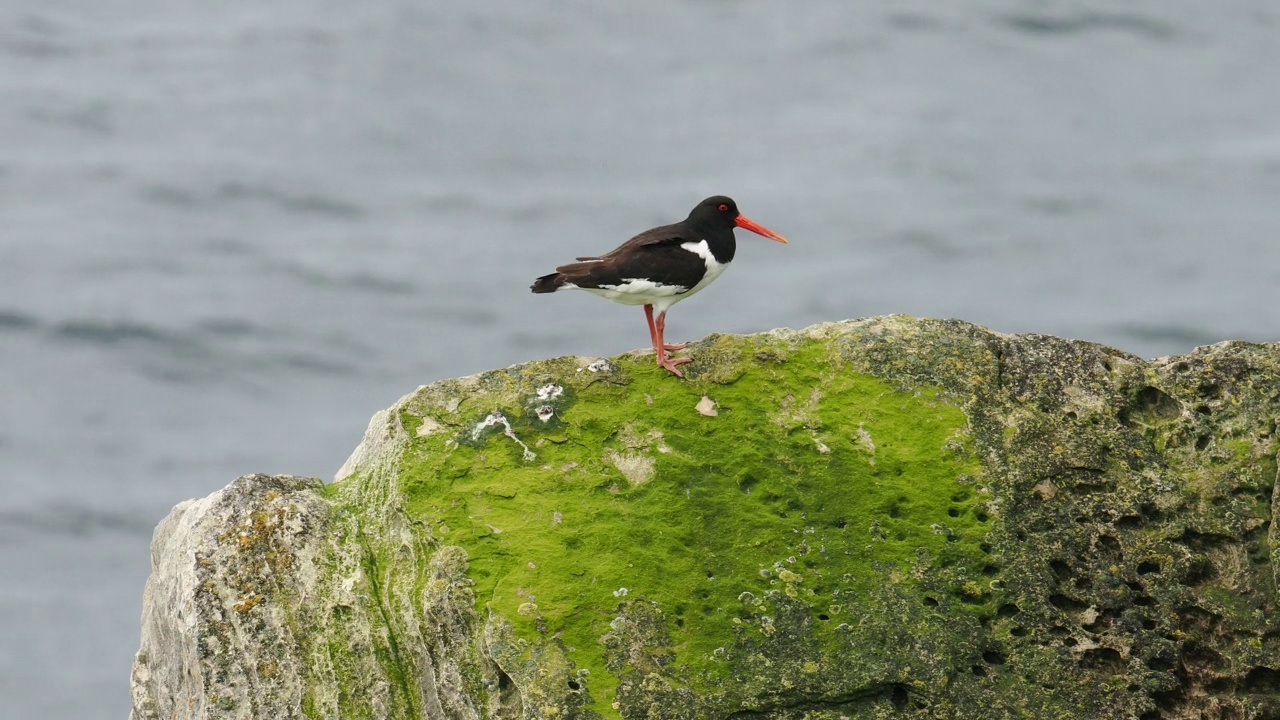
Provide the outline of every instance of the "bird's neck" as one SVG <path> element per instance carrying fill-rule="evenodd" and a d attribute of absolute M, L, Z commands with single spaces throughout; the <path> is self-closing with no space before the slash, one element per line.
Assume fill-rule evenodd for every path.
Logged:
<path fill-rule="evenodd" d="M 700 229 L 699 234 L 706 242 L 711 253 L 717 262 L 721 264 L 727 264 L 733 260 L 736 250 L 736 241 L 732 228 L 715 227 Z"/>

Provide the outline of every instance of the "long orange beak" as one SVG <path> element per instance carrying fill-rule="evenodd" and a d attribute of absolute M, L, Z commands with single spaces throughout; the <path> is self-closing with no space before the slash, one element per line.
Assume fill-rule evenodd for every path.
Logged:
<path fill-rule="evenodd" d="M 760 235 L 782 243 L 788 242 L 784 237 L 740 214 L 735 221 L 736 226 L 743 228 Z"/>

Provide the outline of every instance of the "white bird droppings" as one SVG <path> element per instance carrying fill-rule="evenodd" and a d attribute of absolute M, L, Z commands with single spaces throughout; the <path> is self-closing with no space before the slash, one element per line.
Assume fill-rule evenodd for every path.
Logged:
<path fill-rule="evenodd" d="M 563 386 L 557 384 L 549 383 L 537 389 L 536 394 L 538 399 L 543 401 L 552 400 L 563 394 L 564 390 Z"/>
<path fill-rule="evenodd" d="M 509 420 L 499 411 L 494 411 L 472 429 L 471 436 L 473 441 L 479 440 L 481 434 L 487 428 L 500 425 L 504 428 L 504 434 L 520 445 L 523 450 L 523 457 L 527 462 L 536 459 L 536 454 L 522 441 L 515 434 Z"/>
<path fill-rule="evenodd" d="M 712 417 L 719 415 L 716 408 L 717 404 L 707 396 L 703 396 L 701 400 L 696 404 L 695 408 L 701 415 Z"/>

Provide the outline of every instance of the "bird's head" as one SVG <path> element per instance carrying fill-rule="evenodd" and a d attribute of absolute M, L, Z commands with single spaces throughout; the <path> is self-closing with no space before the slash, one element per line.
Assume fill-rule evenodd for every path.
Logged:
<path fill-rule="evenodd" d="M 697 225 L 703 225 L 739 227 L 782 243 L 788 243 L 784 237 L 765 227 L 751 220 L 740 213 L 734 200 L 726 196 L 712 196 L 702 201 L 690 212 L 688 220 Z"/>

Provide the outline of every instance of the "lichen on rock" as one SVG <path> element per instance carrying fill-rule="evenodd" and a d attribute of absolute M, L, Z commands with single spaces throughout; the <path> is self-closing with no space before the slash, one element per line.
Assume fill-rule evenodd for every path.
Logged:
<path fill-rule="evenodd" d="M 1280 346 L 1225 343 L 1150 362 L 1094 344 L 1036 335 L 1004 336 L 966 323 L 893 316 L 743 336 L 715 335 L 691 346 L 685 382 L 654 369 L 646 356 L 538 361 L 420 388 L 377 417 L 336 483 L 250 475 L 209 498 L 180 505 L 157 529 L 134 684 L 134 717 L 678 718 L 1266 718 L 1280 716 L 1280 537 L 1272 504 L 1277 478 L 1276 418 L 1280 416 Z"/>

